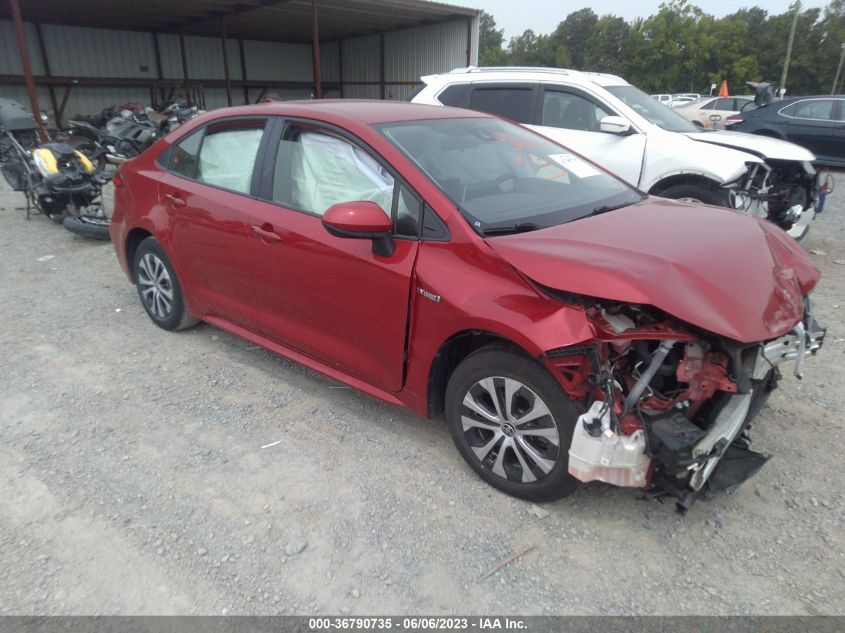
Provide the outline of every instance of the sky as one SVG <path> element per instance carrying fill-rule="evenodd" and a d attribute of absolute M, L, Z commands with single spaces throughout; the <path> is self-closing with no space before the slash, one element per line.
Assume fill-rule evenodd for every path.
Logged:
<path fill-rule="evenodd" d="M 611 13 L 630 21 L 638 17 L 647 17 L 657 12 L 662 0 L 575 0 L 444 0 L 449 4 L 456 4 L 484 10 L 493 15 L 499 28 L 505 28 L 505 42 L 512 36 L 520 34 L 529 28 L 538 34 L 550 33 L 569 13 L 589 6 L 598 15 Z M 748 1 L 732 0 L 693 0 L 693 4 L 718 17 L 732 13 L 741 8 L 751 6 L 760 6 L 773 14 L 783 13 L 787 10 L 792 0 L 752 0 Z M 803 0 L 801 8 L 823 7 L 828 3 L 824 0 Z"/>

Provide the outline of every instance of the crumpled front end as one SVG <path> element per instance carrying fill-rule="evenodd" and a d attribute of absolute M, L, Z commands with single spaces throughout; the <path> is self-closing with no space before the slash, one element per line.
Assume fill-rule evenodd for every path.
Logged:
<path fill-rule="evenodd" d="M 680 508 L 687 509 L 702 491 L 731 491 L 759 470 L 769 457 L 750 451 L 749 426 L 776 387 L 783 362 L 794 362 L 794 372 L 800 379 L 805 357 L 815 354 L 822 345 L 825 331 L 813 318 L 809 298 L 805 298 L 804 317 L 784 336 L 754 343 L 740 343 L 679 324 L 667 315 L 647 306 L 606 302 L 591 303 L 584 297 L 584 308 L 598 335 L 590 345 L 548 351 L 544 360 L 570 396 L 590 405 L 578 419 L 569 453 L 569 473 L 581 481 L 597 481 L 645 489 L 656 495 L 672 495 Z"/>
<path fill-rule="evenodd" d="M 800 241 L 807 235 L 810 222 L 814 219 L 819 190 L 818 183 L 818 173 L 811 162 L 805 161 L 766 159 L 764 163 L 749 163 L 747 172 L 739 179 L 727 185 L 731 192 L 732 205 L 739 210 L 771 221 Z"/>

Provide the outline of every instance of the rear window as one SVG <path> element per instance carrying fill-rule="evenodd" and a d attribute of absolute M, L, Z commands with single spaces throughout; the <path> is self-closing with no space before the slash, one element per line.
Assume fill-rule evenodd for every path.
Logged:
<path fill-rule="evenodd" d="M 530 87 L 525 88 L 509 87 L 507 88 L 474 88 L 470 97 L 469 108 L 489 113 L 523 123 L 529 122 L 531 106 L 532 91 Z"/>

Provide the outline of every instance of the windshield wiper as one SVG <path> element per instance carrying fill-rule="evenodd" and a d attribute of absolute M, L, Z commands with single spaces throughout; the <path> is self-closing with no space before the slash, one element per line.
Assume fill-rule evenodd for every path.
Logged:
<path fill-rule="evenodd" d="M 512 225 L 492 227 L 481 229 L 481 234 L 485 236 L 507 234 L 527 232 L 544 228 L 535 223 L 524 222 L 522 223 L 517 223 Z"/>
<path fill-rule="evenodd" d="M 594 208 L 590 213 L 590 215 L 597 215 L 615 210 L 629 206 L 636 203 L 632 201 L 633 202 L 626 202 L 614 205 L 605 205 Z"/>

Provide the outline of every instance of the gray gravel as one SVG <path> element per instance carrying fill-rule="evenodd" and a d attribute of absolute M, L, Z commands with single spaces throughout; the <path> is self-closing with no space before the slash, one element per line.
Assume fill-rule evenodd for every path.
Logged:
<path fill-rule="evenodd" d="M 755 430 L 755 448 L 776 455 L 760 474 L 735 494 L 699 503 L 684 517 L 669 503 L 643 499 L 637 491 L 590 484 L 562 502 L 538 506 L 507 497 L 481 482 L 460 459 L 441 420 L 425 420 L 361 394 L 207 325 L 173 335 L 151 324 L 118 267 L 110 245 L 82 240 L 41 217 L 25 222 L 19 194 L 0 191 L 0 284 L 4 327 L 0 331 L 0 561 L 0 614 L 315 614 L 340 613 L 689 614 L 845 614 L 845 544 L 842 453 L 845 404 L 845 175 L 840 174 L 840 187 L 806 243 L 825 276 L 816 296 L 818 318 L 830 328 L 825 349 L 807 364 L 803 383 L 787 375 Z M 489 576 L 504 559 L 532 547 L 526 554 Z"/>

